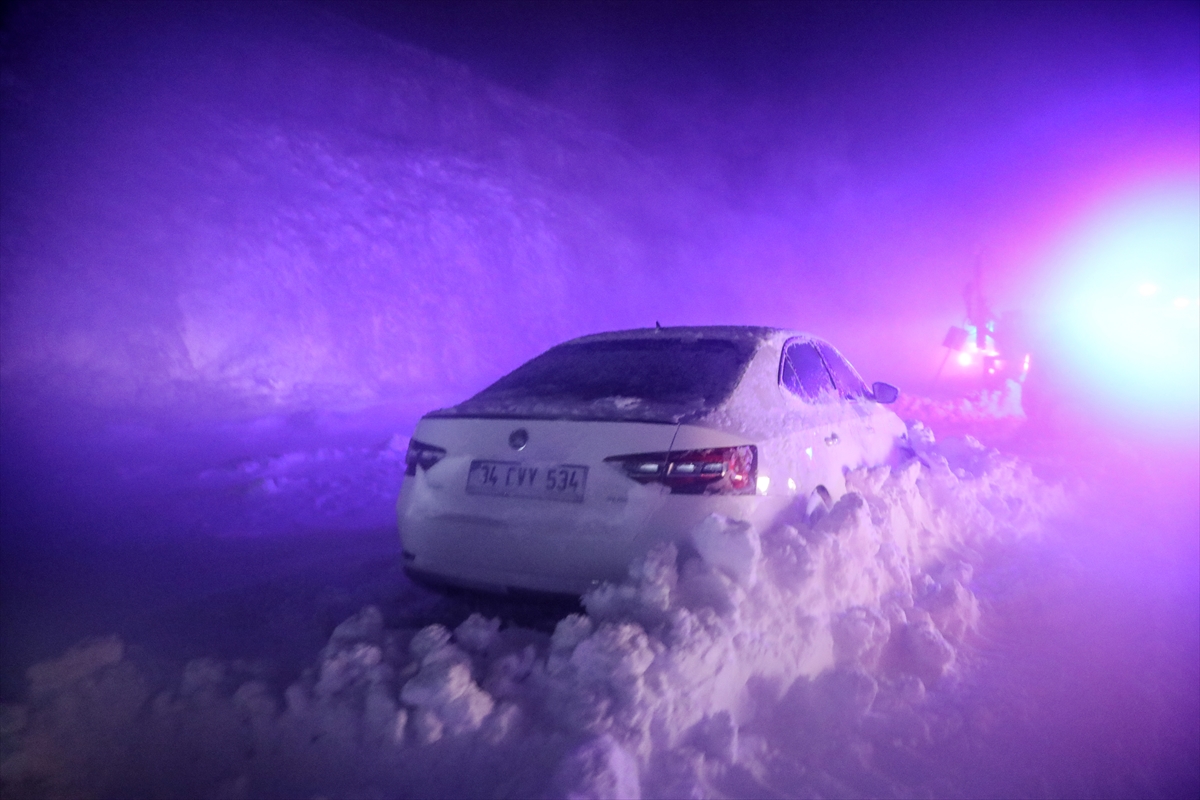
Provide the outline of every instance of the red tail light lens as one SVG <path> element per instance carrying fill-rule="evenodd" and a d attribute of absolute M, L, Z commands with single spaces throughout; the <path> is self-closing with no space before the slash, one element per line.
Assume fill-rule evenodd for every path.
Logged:
<path fill-rule="evenodd" d="M 757 478 L 757 449 L 753 444 L 735 447 L 634 454 L 609 457 L 604 460 L 619 467 L 627 477 L 640 483 L 658 483 L 668 486 L 674 494 L 755 494 Z"/>
<path fill-rule="evenodd" d="M 446 449 L 426 444 L 415 439 L 411 439 L 405 455 L 405 461 L 406 467 L 405 476 L 415 476 L 418 466 L 424 470 L 428 470 L 446 455 Z"/>

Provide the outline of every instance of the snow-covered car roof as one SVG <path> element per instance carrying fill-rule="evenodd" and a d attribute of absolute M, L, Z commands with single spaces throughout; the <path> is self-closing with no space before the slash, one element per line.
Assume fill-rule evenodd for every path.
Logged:
<path fill-rule="evenodd" d="M 495 417 L 638 421 L 674 424 L 699 421 L 726 405 L 750 370 L 755 373 L 755 384 L 774 378 L 776 367 L 774 348 L 792 337 L 812 339 L 808 334 L 761 326 L 692 326 L 625 330 L 582 336 L 555 346 L 459 405 L 433 412 L 434 417 Z M 618 344 L 617 351 L 609 352 L 604 343 Z M 769 356 L 760 355 L 767 344 L 773 345 Z M 663 347 L 643 346 L 642 342 L 660 342 Z M 618 346 L 628 342 L 630 349 Z"/>
<path fill-rule="evenodd" d="M 586 335 L 564 342 L 563 345 L 588 342 L 614 341 L 660 337 L 687 340 L 712 339 L 720 339 L 761 343 L 773 342 L 781 344 L 793 338 L 820 341 L 819 337 L 801 331 L 764 326 L 712 325 L 714 326 L 679 326 L 631 329 Z"/>
<path fill-rule="evenodd" d="M 658 337 L 664 337 L 684 339 L 718 339 L 763 341 L 780 332 L 776 329 L 762 326 L 675 326 L 631 329 L 585 335 L 568 341 L 563 344 L 571 344 L 587 342 L 610 341 Z"/>

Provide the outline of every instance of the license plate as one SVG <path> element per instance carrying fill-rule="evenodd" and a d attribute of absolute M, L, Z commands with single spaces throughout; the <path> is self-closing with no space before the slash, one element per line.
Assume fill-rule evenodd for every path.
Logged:
<path fill-rule="evenodd" d="M 504 461 L 476 460 L 471 462 L 466 488 L 468 494 L 507 496 L 573 502 L 583 502 L 588 468 L 580 465 L 535 465 Z"/>

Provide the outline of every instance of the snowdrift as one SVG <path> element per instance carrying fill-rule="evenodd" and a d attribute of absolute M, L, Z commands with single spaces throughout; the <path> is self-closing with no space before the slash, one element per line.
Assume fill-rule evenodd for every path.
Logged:
<path fill-rule="evenodd" d="M 912 766 L 935 737 L 928 697 L 955 686 L 981 614 L 971 577 L 984 549 L 1035 534 L 1063 500 L 1019 462 L 968 440 L 938 444 L 926 428 L 913 427 L 914 457 L 899 466 L 857 470 L 848 476 L 849 492 L 830 508 L 806 515 L 802 507 L 772 530 L 758 531 L 741 522 L 711 516 L 684 542 L 659 548 L 631 565 L 627 581 L 601 586 L 582 598 L 586 613 L 568 615 L 548 634 L 475 613 L 452 630 L 437 624 L 414 630 L 388 629 L 378 608 L 368 607 L 341 624 L 301 679 L 287 687 L 273 685 L 246 663 L 197 659 L 178 674 L 166 674 L 113 638 L 83 643 L 59 659 L 32 667 L 28 701 L 4 709 L 2 778 L 6 796 L 461 796 L 638 797 L 907 795 L 932 791 L 926 774 Z"/>
<path fill-rule="evenodd" d="M 894 408 L 895 412 L 906 419 L 919 419 L 945 434 L 985 436 L 991 442 L 1007 441 L 1024 427 L 1028 419 L 1023 403 L 1023 384 L 1009 378 L 1000 388 L 981 389 L 960 397 L 938 399 L 910 393 L 901 393 Z"/>

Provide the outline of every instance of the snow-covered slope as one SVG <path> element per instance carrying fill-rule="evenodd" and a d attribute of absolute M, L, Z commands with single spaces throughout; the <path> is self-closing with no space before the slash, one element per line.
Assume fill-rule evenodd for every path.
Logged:
<path fill-rule="evenodd" d="M 1152 81 L 1065 83 L 1025 114 L 1026 87 L 1053 85 L 1037 71 L 1001 83 L 1012 118 L 992 129 L 994 91 L 978 96 L 987 122 L 974 142 L 944 133 L 963 108 L 932 105 L 927 138 L 901 139 L 864 162 L 851 152 L 882 128 L 866 103 L 858 131 L 831 124 L 832 144 L 811 154 L 791 118 L 758 133 L 787 139 L 769 182 L 743 181 L 756 209 L 731 233 L 721 197 L 703 199 L 621 143 L 445 61 L 294 4 L 132 4 L 18 5 L 0 73 L 0 378 L 5 705 L 0 710 L 0 779 L 5 797 L 86 796 L 1197 796 L 1196 455 L 1179 469 L 1141 441 L 1114 448 L 1112 433 L 1022 443 L 1064 473 L 1095 456 L 1098 493 L 1087 515 L 1048 525 L 1059 498 L 1020 463 L 967 439 L 939 440 L 913 425 L 918 461 L 847 477 L 851 491 L 827 514 L 764 532 L 714 517 L 686 542 L 632 565 L 628 581 L 591 592 L 580 613 L 527 620 L 488 601 L 441 600 L 402 581 L 392 514 L 413 415 L 460 400 L 539 350 L 582 333 L 652 324 L 748 322 L 804 326 L 844 344 L 807 315 L 821 313 L 878 360 L 938 341 L 942 322 L 904 332 L 885 308 L 930 307 L 931 285 L 957 310 L 956 257 L 1039 216 L 1021 198 L 1094 171 L 1156 124 Z M 906 408 L 984 437 L 1028 430 L 999 394 L 950 405 L 914 400 Z M 1182 106 L 1194 131 L 1194 79 L 1164 93 L 1167 118 Z M 836 120 L 840 106 L 816 95 L 811 113 Z M 693 133 L 728 129 L 731 143 L 753 113 Z M 906 117 L 914 96 L 897 90 L 888 99 Z"/>
<path fill-rule="evenodd" d="M 1087 193 L 1133 164 L 1171 164 L 1176 146 L 1194 163 L 1195 80 L 1184 53 L 1183 11 L 1157 10 L 1137 48 L 1096 19 L 1047 21 L 1003 9 L 1004 24 L 949 38 L 932 19 L 920 38 L 892 30 L 888 49 L 817 42 L 806 58 L 832 57 L 827 69 L 771 78 L 779 92 L 767 103 L 715 89 L 702 73 L 683 75 L 679 97 L 661 83 L 640 84 L 634 63 L 615 73 L 633 86 L 615 102 L 567 80 L 550 106 L 487 82 L 466 69 L 302 3 L 13 3 L 3 45 L 0 229 L 0 383 L 7 405 L 51 395 L 136 410 L 152 407 L 223 414 L 273 407 L 346 408 L 404 399 L 420 411 L 457 402 L 539 351 L 579 334 L 653 324 L 766 324 L 810 330 L 839 346 L 868 378 L 909 385 L 933 375 L 946 322 L 960 314 L 959 290 L 979 249 L 994 248 L 997 272 L 1040 270 L 1037 242 Z M 636 149 L 557 110 L 567 106 L 599 125 L 611 112 L 645 122 L 623 127 Z M 1040 279 L 1010 277 L 1006 305 L 1027 306 L 1039 291 Z M 1104 29 L 1094 44 L 1044 48 L 1080 26 Z M 1130 51 L 1167 61 L 1146 72 L 1124 72 Z M 1049 59 L 1032 72 L 1013 68 L 1011 53 L 1029 51 Z M 866 55 L 896 62 L 878 71 Z"/>
<path fill-rule="evenodd" d="M 703 226 L 691 227 L 688 194 L 619 142 L 582 128 L 569 117 L 479 79 L 465 68 L 323 14 L 264 4 L 220 7 L 130 5 L 20 10 L 25 30 L 6 71 L 4 145 L 2 375 L 10 398 L 38 390 L 119 406 L 312 407 L 343 408 L 390 401 L 399 392 L 426 408 L 455 401 L 558 340 L 608 327 L 647 325 L 669 296 L 676 304 L 701 292 L 703 280 L 667 289 L 655 276 L 704 248 Z"/>

